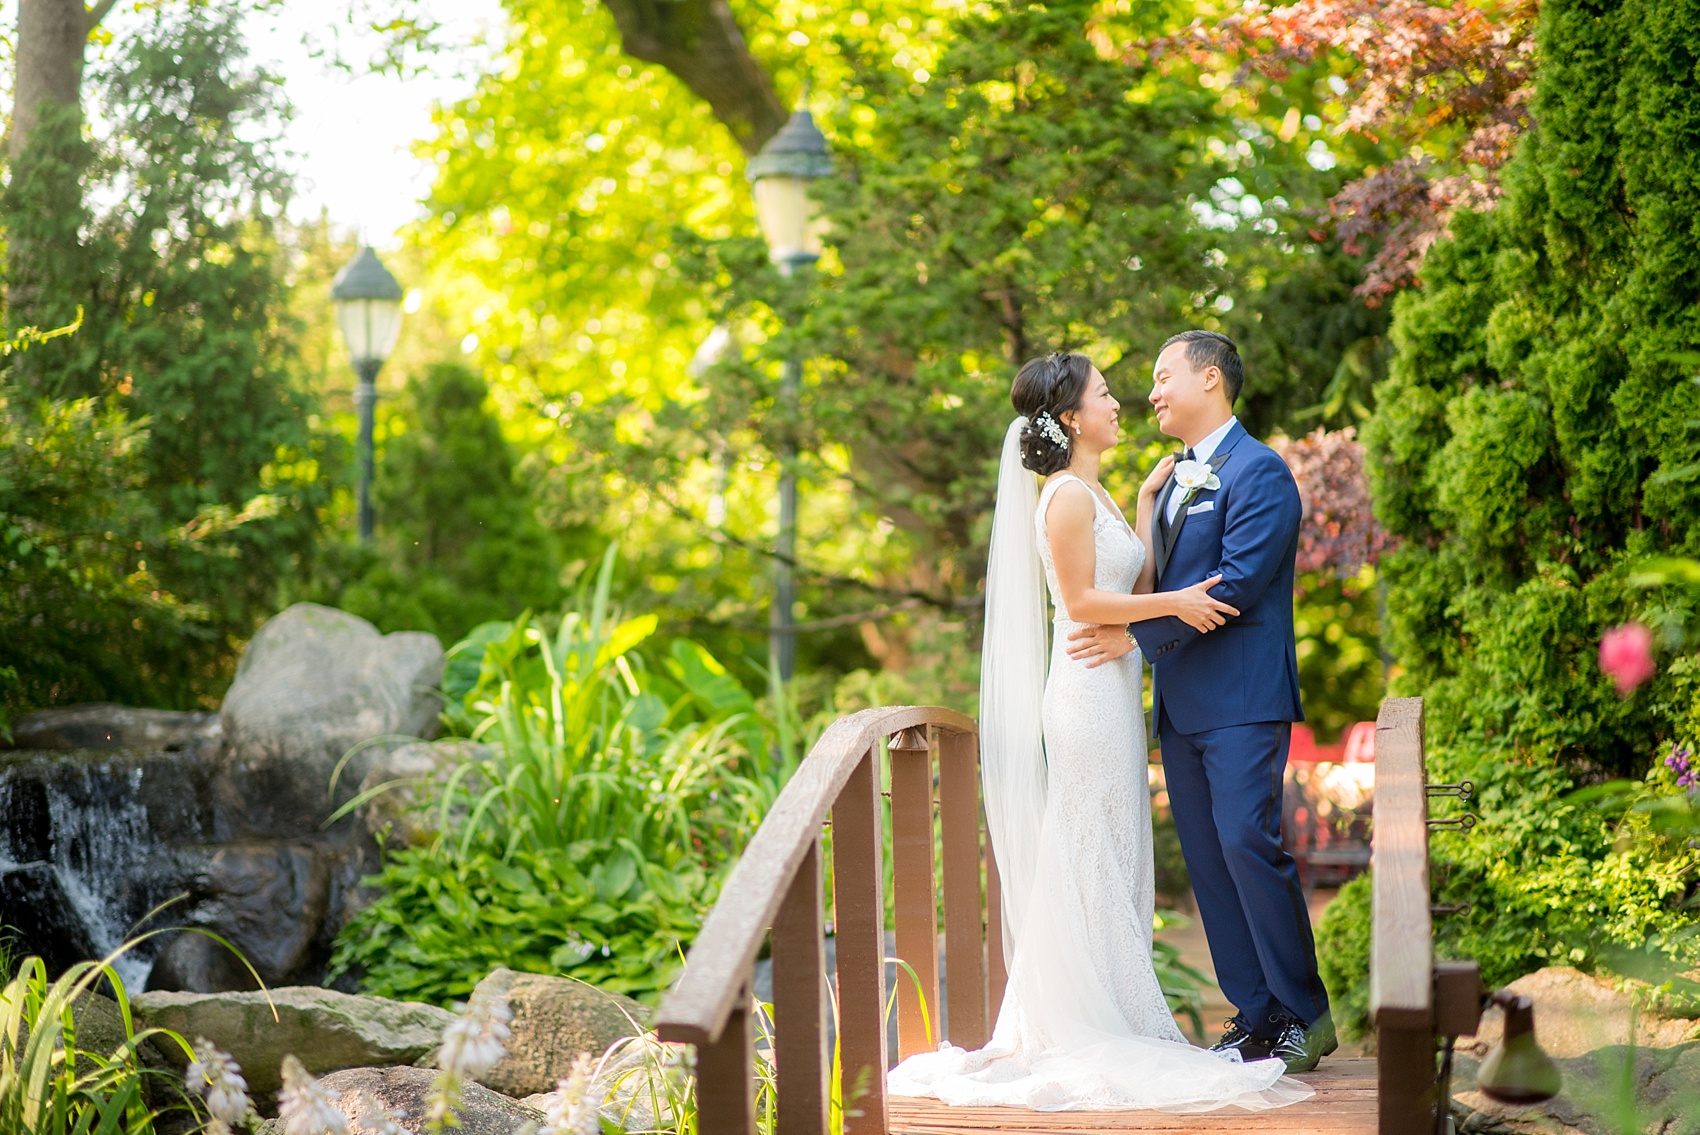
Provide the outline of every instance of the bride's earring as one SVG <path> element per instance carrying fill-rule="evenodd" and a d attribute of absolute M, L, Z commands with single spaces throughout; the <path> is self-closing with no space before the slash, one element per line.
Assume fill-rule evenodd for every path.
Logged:
<path fill-rule="evenodd" d="M 1081 435 L 1082 429 L 1077 425 L 1074 426 L 1074 431 L 1077 436 Z"/>

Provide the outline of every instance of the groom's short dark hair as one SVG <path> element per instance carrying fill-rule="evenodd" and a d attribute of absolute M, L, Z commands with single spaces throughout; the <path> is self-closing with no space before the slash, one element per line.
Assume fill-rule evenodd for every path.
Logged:
<path fill-rule="evenodd" d="M 1186 343 L 1185 357 L 1196 371 L 1215 366 L 1222 373 L 1230 407 L 1236 402 L 1243 385 L 1243 364 L 1234 342 L 1228 336 L 1213 331 L 1193 329 L 1172 336 L 1164 342 L 1159 352 L 1176 343 Z"/>

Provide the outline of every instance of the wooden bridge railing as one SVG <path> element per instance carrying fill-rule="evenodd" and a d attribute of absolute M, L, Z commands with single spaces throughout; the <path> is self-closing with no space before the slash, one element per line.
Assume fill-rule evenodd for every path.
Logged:
<path fill-rule="evenodd" d="M 750 1015 L 754 966 L 764 940 L 771 940 L 779 1135 L 826 1135 L 829 1126 L 831 1050 L 824 948 L 823 829 L 831 817 L 841 1078 L 845 1135 L 886 1135 L 885 921 L 880 760 L 882 741 L 889 752 L 896 953 L 915 970 L 938 1031 L 938 869 L 934 856 L 934 769 L 940 832 L 950 1041 L 971 1049 L 986 1043 L 1005 985 L 997 872 L 981 838 L 977 732 L 973 719 L 939 706 L 869 709 L 834 722 L 798 768 L 735 867 L 690 952 L 683 978 L 661 1005 L 656 1026 L 660 1039 L 696 1045 L 698 1121 L 702 1135 L 753 1135 L 755 1128 L 753 1030 Z M 905 1056 L 930 1047 L 913 982 L 898 980 L 899 1053 Z"/>

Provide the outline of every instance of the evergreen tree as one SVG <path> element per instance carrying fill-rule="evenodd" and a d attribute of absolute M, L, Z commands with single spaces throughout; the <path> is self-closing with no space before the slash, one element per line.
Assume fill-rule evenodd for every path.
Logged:
<path fill-rule="evenodd" d="M 516 457 L 488 403 L 488 388 L 482 379 L 460 363 L 438 363 L 408 381 L 399 411 L 387 418 L 375 489 L 378 537 L 375 549 L 343 548 L 336 552 L 346 583 L 327 582 L 324 597 L 388 630 L 428 630 L 452 644 L 481 622 L 512 618 L 523 610 L 548 611 L 561 601 L 559 539 L 538 522 L 530 492 L 519 477 Z"/>
<path fill-rule="evenodd" d="M 1568 794 L 1580 783 L 1659 772 L 1672 744 L 1692 748 L 1700 700 L 1700 670 L 1692 657 L 1666 657 L 1656 680 L 1623 698 L 1597 664 L 1603 632 L 1650 609 L 1635 573 L 1652 556 L 1700 552 L 1700 387 L 1692 376 L 1700 325 L 1700 188 L 1691 159 L 1700 141 L 1700 2 L 1549 0 L 1541 7 L 1532 127 L 1504 172 L 1505 202 L 1492 212 L 1460 212 L 1422 265 L 1421 286 L 1400 296 L 1391 333 L 1396 352 L 1365 434 L 1378 515 L 1400 544 L 1382 563 L 1388 587 L 1385 635 L 1404 670 L 1399 689 L 1428 698 L 1431 778 L 1475 780 L 1482 823 L 1474 835 L 1437 840 L 1438 897 L 1475 908 L 1440 927 L 1447 949 L 1483 959 L 1485 978 L 1496 984 L 1548 962 L 1633 968 L 1629 952 L 1670 953 L 1693 964 L 1691 895 L 1695 853 L 1620 812 L 1593 811 Z"/>

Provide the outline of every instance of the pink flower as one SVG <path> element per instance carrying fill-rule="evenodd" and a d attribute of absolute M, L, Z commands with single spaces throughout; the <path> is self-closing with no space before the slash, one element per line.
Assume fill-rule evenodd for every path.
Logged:
<path fill-rule="evenodd" d="M 1600 641 L 1599 662 L 1601 669 L 1615 680 L 1620 696 L 1626 697 L 1638 686 L 1651 678 L 1657 670 L 1652 655 L 1653 634 L 1647 627 L 1637 622 L 1629 622 L 1606 632 Z"/>

